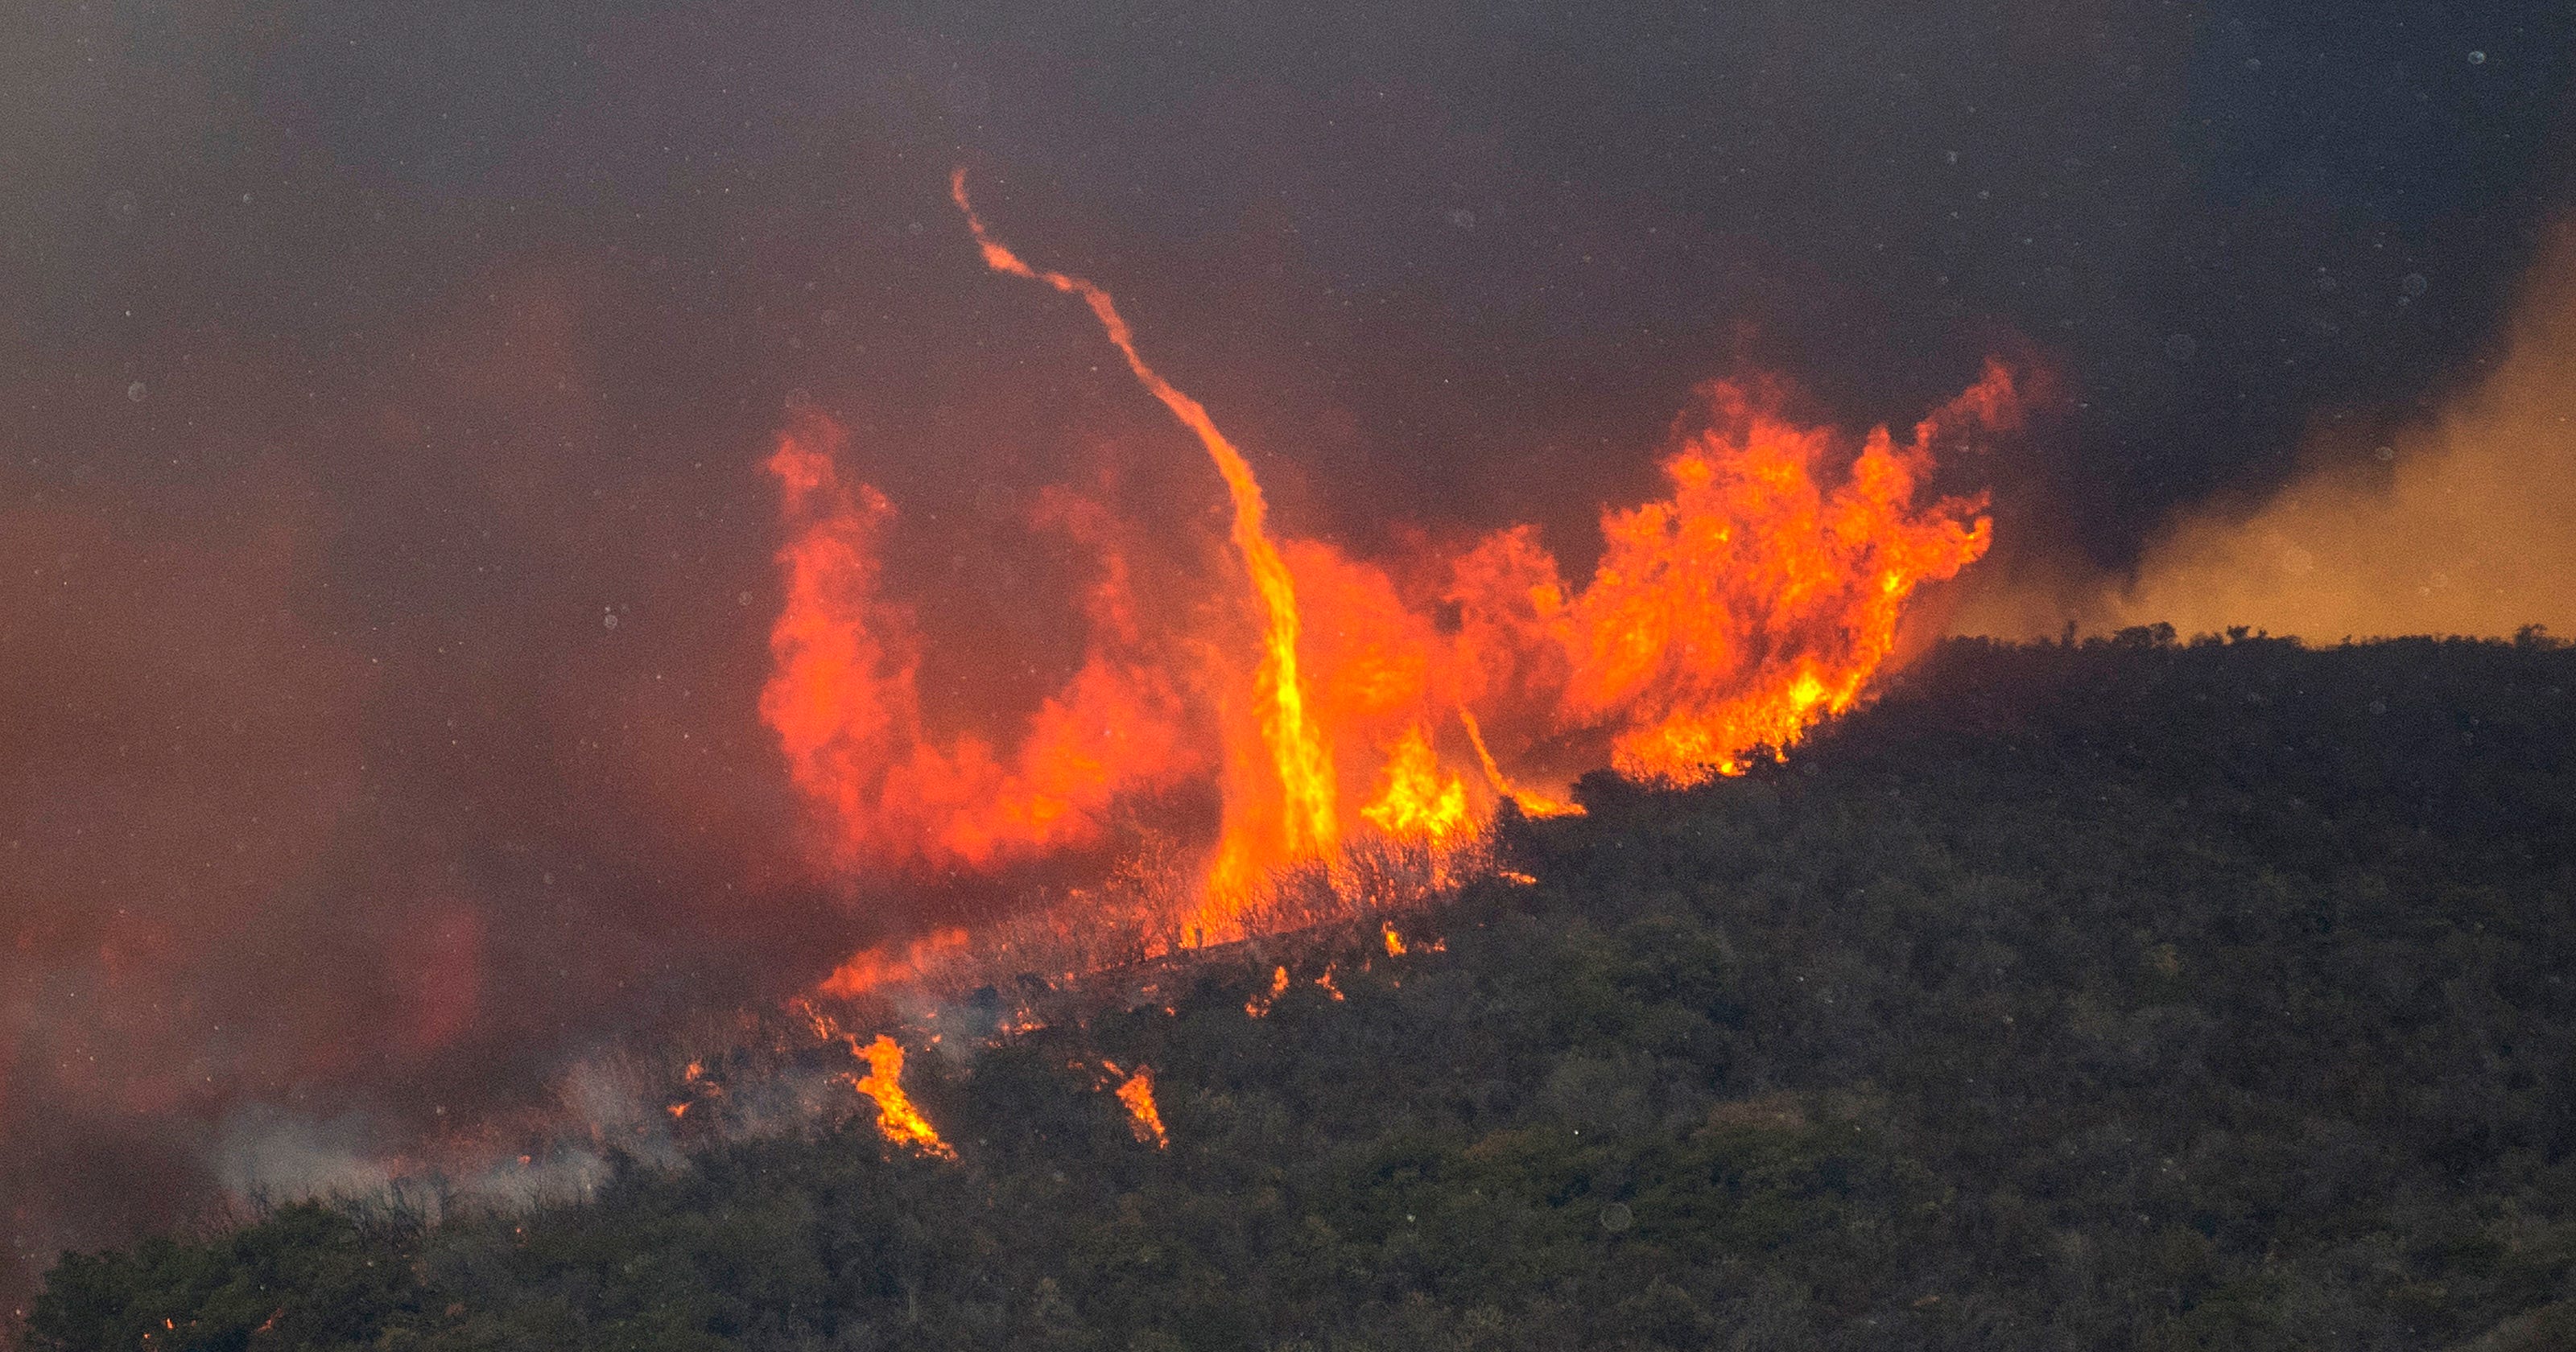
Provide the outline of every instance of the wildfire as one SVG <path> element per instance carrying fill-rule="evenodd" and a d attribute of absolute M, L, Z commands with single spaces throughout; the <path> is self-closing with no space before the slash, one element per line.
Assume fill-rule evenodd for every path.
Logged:
<path fill-rule="evenodd" d="M 840 1043 L 865 1069 L 865 1073 L 842 1076 L 855 1091 L 875 1103 L 879 1131 L 891 1143 L 909 1145 L 938 1158 L 955 1159 L 955 1151 L 945 1144 L 901 1087 L 901 1075 L 905 1060 L 904 1050 L 891 1036 L 880 1033 L 867 1045 L 808 999 L 791 1001 L 789 1008 L 804 1018 L 819 1041 Z"/>
<path fill-rule="evenodd" d="M 889 1142 L 909 1145 L 938 1158 L 955 1159 L 955 1151 L 943 1142 L 899 1084 L 905 1057 L 902 1047 L 888 1035 L 880 1034 L 860 1052 L 869 1070 L 854 1080 L 854 1087 L 877 1104 L 879 1130 Z"/>
<path fill-rule="evenodd" d="M 862 950 L 835 970 L 816 988 L 823 994 L 847 999 L 920 974 L 936 959 L 963 951 L 971 940 L 967 930 L 948 926 L 897 948 L 885 945 Z"/>
<path fill-rule="evenodd" d="M 1118 540 L 1137 538 L 1102 508 L 1060 497 L 1039 526 L 1063 531 L 1094 556 L 1080 661 L 1061 687 L 1014 729 L 933 737 L 915 689 L 924 649 L 910 607 L 887 596 L 878 560 L 895 507 L 871 486 L 843 476 L 853 451 L 837 424 L 808 413 L 785 431 L 767 465 L 782 490 L 786 603 L 771 634 L 775 667 L 761 709 L 823 831 L 826 861 L 841 872 L 983 869 L 1099 843 L 1124 809 L 1182 784 L 1211 785 L 1221 806 L 1215 838 L 1194 843 L 1195 881 L 1154 892 L 1168 928 L 1146 950 L 1244 939 L 1258 926 L 1265 880 L 1307 863 L 1338 871 L 1371 839 L 1412 849 L 1435 888 L 1503 801 L 1531 818 L 1577 812 L 1563 785 L 1603 763 L 1630 778 L 1680 786 L 1743 770 L 1752 756 L 1782 754 L 1818 722 L 1852 707 L 1894 654 L 1900 622 L 1918 587 L 1957 574 L 1992 543 L 1982 496 L 1925 498 L 1938 451 L 2018 423 L 2016 379 L 1999 363 L 1900 438 L 1881 427 L 1856 440 L 1792 415 L 1793 395 L 1772 380 L 1705 385 L 1664 460 L 1665 498 L 1602 514 L 1603 554 L 1589 579 L 1572 585 L 1533 527 L 1512 527 L 1452 551 L 1424 549 L 1395 568 L 1276 533 L 1250 459 L 1201 404 L 1153 368 L 1107 290 L 1080 276 L 1034 267 L 992 233 L 958 172 L 950 190 L 986 268 L 1078 298 L 1139 385 L 1199 443 L 1227 494 L 1230 577 L 1206 580 L 1210 607 L 1138 606 Z M 823 993 L 847 996 L 913 975 L 970 941 L 947 930 L 903 948 L 870 949 L 833 974 Z"/>
<path fill-rule="evenodd" d="M 779 556 L 787 581 L 785 606 L 771 636 L 776 670 L 763 692 L 760 712 L 781 741 L 796 785 L 823 810 L 838 863 L 917 862 L 979 866 L 1091 840 L 1112 803 L 1126 793 L 1168 784 L 1196 768 L 1179 735 L 1178 697 L 1165 674 L 1135 653 L 1136 623 L 1120 560 L 1111 554 L 1086 604 L 1094 641 L 1081 668 L 1037 712 L 1011 755 L 971 733 L 940 746 L 925 731 L 915 684 L 921 653 L 909 609 L 879 598 L 878 547 L 895 509 L 875 488 L 842 483 L 839 466 L 846 436 L 826 419 L 811 416 L 784 434 L 767 467 L 780 482 L 791 539 Z"/>
<path fill-rule="evenodd" d="M 1275 968 L 1273 979 L 1266 992 L 1258 992 L 1246 1002 L 1245 1011 L 1249 1017 L 1258 1018 L 1265 1016 L 1278 997 L 1285 993 L 1290 983 L 1290 978 L 1286 967 L 1282 965 Z"/>
<path fill-rule="evenodd" d="M 1392 957 L 1403 956 L 1408 948 L 1400 935 L 1391 923 L 1382 925 L 1382 936 L 1387 954 Z"/>
<path fill-rule="evenodd" d="M 1168 1138 L 1155 1100 L 1150 1068 L 1140 1066 L 1131 1074 L 1127 1074 L 1114 1092 L 1129 1114 L 1131 1127 L 1139 1141 L 1163 1150 L 1168 1144 Z M 1123 1074 L 1114 1063 L 1105 1063 L 1107 1071 L 1114 1076 Z"/>
<path fill-rule="evenodd" d="M 1480 770 L 1498 798 L 1510 800 L 1525 816 L 1548 817 L 1584 814 L 1585 810 L 1580 804 L 1559 800 L 1531 790 L 1514 787 L 1504 775 L 1485 744 L 1480 725 L 1471 711 L 1462 706 L 1458 710 L 1459 721 L 1474 751 Z"/>
<path fill-rule="evenodd" d="M 1220 907 L 1249 891 L 1264 866 L 1328 853 L 1339 839 L 1334 767 L 1321 730 L 1309 719 L 1299 665 L 1300 615 L 1291 571 L 1267 533 L 1265 499 L 1249 462 L 1215 425 L 1203 405 L 1165 380 L 1143 359 L 1109 293 L 1089 281 L 1060 272 L 1035 270 L 990 235 L 968 198 L 963 167 L 952 173 L 951 193 L 991 270 L 1043 282 L 1084 301 L 1137 380 L 1201 441 L 1227 487 L 1233 510 L 1231 536 L 1259 598 L 1265 623 L 1255 691 L 1260 731 L 1284 798 L 1283 809 L 1260 823 L 1235 820 L 1236 798 L 1228 796 L 1228 820 L 1208 880 L 1211 905 Z"/>
<path fill-rule="evenodd" d="M 1418 725 L 1408 728 L 1396 744 L 1386 764 L 1384 786 L 1376 801 L 1362 809 L 1362 816 L 1392 836 L 1425 839 L 1436 844 L 1472 826 L 1464 782 L 1442 771 L 1424 729 Z"/>
<path fill-rule="evenodd" d="M 1828 491 L 1820 480 L 1835 454 L 1830 431 L 1797 426 L 1780 415 L 1781 393 L 1716 384 L 1707 389 L 1709 423 L 1663 465 L 1675 491 L 1671 499 L 1603 517 L 1608 548 L 1590 586 L 1540 617 L 1573 659 L 1561 706 L 1574 716 L 1622 725 L 1613 743 L 1613 767 L 1634 778 L 1682 785 L 1741 770 L 1741 757 L 1756 748 L 1785 749 L 1820 719 L 1847 709 L 1893 650 L 1905 602 L 1923 581 L 1950 577 L 1985 553 L 1992 539 L 1983 499 L 1947 498 L 1922 511 L 1912 503 L 1932 464 L 1931 445 L 1947 425 L 2002 425 L 2018 417 L 2011 375 L 1991 362 L 1978 384 L 1918 426 L 1906 444 L 1874 428 L 1840 486 Z M 1533 599 L 1563 597 L 1552 562 L 1532 563 L 1519 579 Z"/>
<path fill-rule="evenodd" d="M 664 1106 L 664 1110 L 675 1122 L 685 1119 L 694 1108 L 703 1102 L 725 1097 L 725 1087 L 708 1075 L 703 1062 L 699 1060 L 691 1060 L 684 1066 L 681 1088 L 691 1097 Z M 530 1163 L 530 1157 L 521 1156 L 521 1164 Z"/>

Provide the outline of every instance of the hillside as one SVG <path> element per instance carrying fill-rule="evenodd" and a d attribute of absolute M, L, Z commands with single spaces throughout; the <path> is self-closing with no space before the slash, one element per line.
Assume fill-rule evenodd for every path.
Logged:
<path fill-rule="evenodd" d="M 890 1150 L 864 1118 L 802 1138 L 717 1147 L 681 1173 L 630 1167 L 590 1206 L 422 1227 L 368 1212 L 297 1206 L 224 1236 L 67 1260 L 33 1311 L 30 1348 L 1894 1349 L 2559 1347 L 2576 1341 L 2576 673 L 2576 651 L 2549 644 L 2404 641 L 2313 651 L 2270 640 L 2178 645 L 2136 632 L 2079 648 L 1946 644 L 1881 700 L 1768 773 L 1676 794 L 1587 780 L 1588 816 L 1505 826 L 1513 869 L 1406 923 L 1401 957 L 1374 930 L 1316 936 L 1263 1016 L 1271 963 L 1218 954 L 1179 998 L 976 1046 L 916 1050 L 903 1081 L 958 1158 Z M 1141 1143 L 1097 1067 L 1151 1066 L 1170 1147 Z"/>

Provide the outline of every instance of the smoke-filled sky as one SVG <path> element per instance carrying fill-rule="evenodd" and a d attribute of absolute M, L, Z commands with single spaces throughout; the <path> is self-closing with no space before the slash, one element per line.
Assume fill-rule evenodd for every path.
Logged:
<path fill-rule="evenodd" d="M 924 673 L 927 700 L 983 709 L 1035 698 L 1074 654 L 1045 546 L 994 550 L 1054 482 L 1085 481 L 1202 530 L 1224 507 L 1203 460 L 1118 370 L 1083 316 L 985 271 L 945 197 L 956 164 L 1017 248 L 1110 285 L 1156 362 L 1255 455 L 1282 528 L 1366 553 L 1401 536 L 1536 520 L 1577 565 L 1595 513 L 1655 490 L 1654 454 L 1695 383 L 1753 369 L 1782 371 L 1841 423 L 1909 419 L 1965 387 L 1991 352 L 2050 373 L 2056 405 L 1975 473 L 1995 488 L 1999 560 L 2118 568 L 2211 493 L 2257 494 L 2314 465 L 2326 423 L 2416 424 L 2481 378 L 2549 225 L 2566 211 L 2576 15 L 2556 1 L 2173 4 L 2149 0 L 1469 6 L 271 3 L 126 1 L 0 11 L 0 1235 L 0 1294 L 63 1243 L 101 1243 L 195 1207 L 244 1122 L 290 1117 L 385 1146 L 537 1094 L 567 1059 L 701 1004 L 769 999 L 903 921 L 799 880 L 789 789 L 755 707 L 779 596 L 775 487 L 758 468 L 789 408 L 809 402 L 849 425 L 862 472 L 906 508 L 896 580 L 941 602 L 923 623 L 975 658 Z"/>

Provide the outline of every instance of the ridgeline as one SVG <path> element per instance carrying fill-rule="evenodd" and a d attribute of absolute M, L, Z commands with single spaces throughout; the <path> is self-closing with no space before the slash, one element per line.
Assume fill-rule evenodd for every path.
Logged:
<path fill-rule="evenodd" d="M 957 1159 L 889 1147 L 865 1116 L 806 1136 L 715 1147 L 680 1171 L 628 1166 L 588 1205 L 427 1225 L 366 1209 L 295 1205 L 227 1234 L 65 1259 L 32 1309 L 29 1349 L 1526 1349 L 2545 1349 L 2576 1343 L 2576 651 L 2553 643 L 2407 640 L 2313 650 L 2263 638 L 2187 644 L 2135 631 L 2076 647 L 1946 643 L 1879 700 L 1765 773 L 1676 793 L 1587 779 L 1588 817 L 1504 825 L 1511 867 L 1536 881 L 1486 880 L 1406 924 L 1401 957 L 1373 930 L 1315 935 L 1264 1016 L 1270 966 L 1212 958 L 1176 999 L 975 1046 L 916 1050 L 903 1082 Z M 1092 1066 L 1150 1066 L 1169 1148 L 1142 1142 Z"/>

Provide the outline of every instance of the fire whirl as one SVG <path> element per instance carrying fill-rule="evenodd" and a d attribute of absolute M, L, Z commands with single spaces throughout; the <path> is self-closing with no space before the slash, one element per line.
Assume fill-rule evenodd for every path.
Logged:
<path fill-rule="evenodd" d="M 1572 586 L 1533 526 L 1512 527 L 1460 548 L 1382 565 L 1276 532 L 1251 460 L 1200 403 L 1154 370 L 1107 290 L 1082 277 L 1030 265 L 975 210 L 961 169 L 951 192 L 987 268 L 1079 299 L 1137 382 L 1203 447 L 1231 506 L 1227 576 L 1201 580 L 1207 606 L 1140 608 L 1117 540 L 1140 538 L 1097 506 L 1060 504 L 1050 521 L 1096 557 L 1081 613 L 1088 634 L 1073 674 L 1023 722 L 938 740 L 926 730 L 915 685 L 924 650 L 909 608 L 887 596 L 879 562 L 895 505 L 845 471 L 853 452 L 839 426 L 810 414 L 785 431 L 767 465 L 781 489 L 785 596 L 761 709 L 821 830 L 820 864 L 849 876 L 991 870 L 1101 846 L 1125 812 L 1179 787 L 1202 786 L 1221 804 L 1214 832 L 1113 887 L 1069 893 L 1038 922 L 1068 933 L 1130 924 L 1138 956 L 1243 938 L 1290 922 L 1272 901 L 1283 878 L 1320 870 L 1340 891 L 1368 892 L 1395 858 L 1426 860 L 1408 885 L 1435 888 L 1461 876 L 1500 803 L 1533 817 L 1575 811 L 1564 786 L 1597 767 L 1650 783 L 1688 786 L 1782 753 L 1819 722 L 1851 707 L 1895 654 L 1900 623 L 1918 587 L 1953 576 L 1987 552 L 1993 534 L 1983 495 L 1926 497 L 1938 453 L 2020 422 L 2015 375 L 1991 360 L 1975 384 L 1899 437 L 1880 427 L 1857 439 L 1796 419 L 1777 380 L 1705 385 L 1665 457 L 1666 498 L 1602 515 L 1604 550 L 1590 579 Z M 845 998 L 918 977 L 988 942 L 953 931 L 853 959 L 824 991 Z M 1258 635 L 1256 652 L 1229 649 L 1228 628 L 1183 633 L 1215 613 Z M 1389 903 L 1362 895 L 1348 906 L 1363 914 Z"/>
<path fill-rule="evenodd" d="M 1256 884 L 1263 866 L 1329 854 L 1341 835 L 1333 759 L 1322 730 L 1310 716 L 1300 669 L 1300 617 L 1293 574 L 1267 533 L 1265 499 L 1248 460 L 1219 430 L 1203 405 L 1165 380 L 1143 359 L 1109 293 L 1091 282 L 1059 272 L 1035 270 L 989 234 L 967 195 L 964 169 L 952 173 L 951 192 L 990 269 L 1042 282 L 1083 299 L 1138 381 L 1200 440 L 1224 480 L 1233 508 L 1231 535 L 1263 612 L 1263 644 L 1254 702 L 1259 711 L 1259 730 L 1280 790 L 1280 803 L 1272 810 L 1237 813 L 1239 798 L 1228 796 L 1227 819 L 1207 882 L 1208 905 L 1221 908 Z"/>

